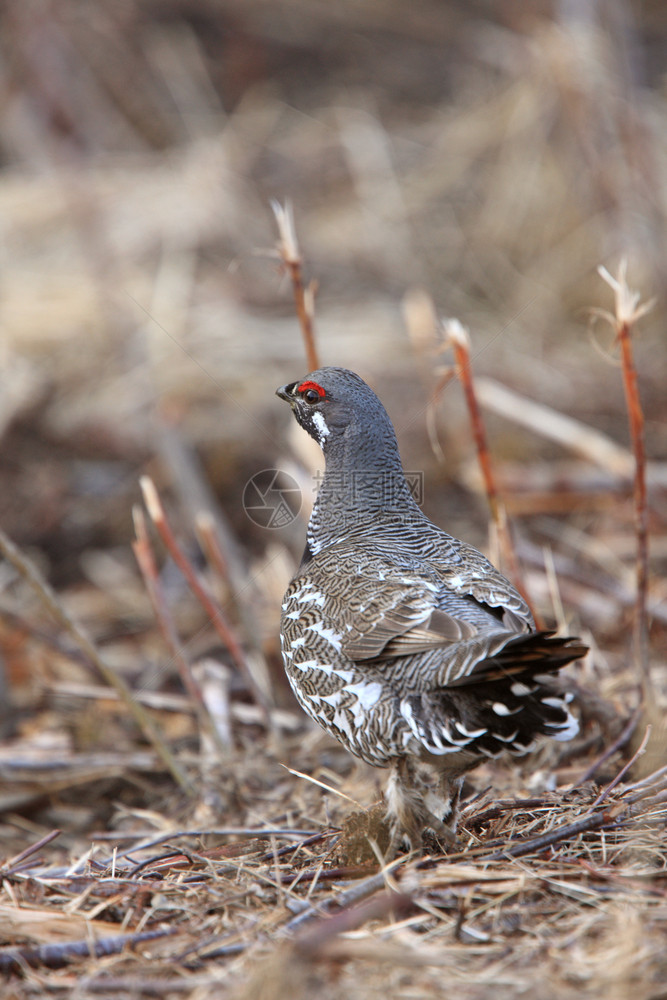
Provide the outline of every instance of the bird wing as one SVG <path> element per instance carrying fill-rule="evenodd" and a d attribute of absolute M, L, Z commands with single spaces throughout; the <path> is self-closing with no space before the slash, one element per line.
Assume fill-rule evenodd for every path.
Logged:
<path fill-rule="evenodd" d="M 349 657 L 355 660 L 374 659 L 391 659 L 408 656 L 458 642 L 471 637 L 477 633 L 475 626 L 435 609 L 425 622 L 411 625 L 411 614 L 418 610 L 409 598 L 387 611 L 365 631 L 360 631 L 358 627 L 350 632 L 350 638 L 343 641 L 342 648 Z"/>
<path fill-rule="evenodd" d="M 419 517 L 416 521 L 405 524 L 400 532 L 392 525 L 392 530 L 382 531 L 375 528 L 372 543 L 374 553 L 396 568 L 396 556 L 408 570 L 409 575 L 433 577 L 437 582 L 440 590 L 438 608 L 457 617 L 460 607 L 460 599 L 469 598 L 473 604 L 490 611 L 497 623 L 511 631 L 524 632 L 536 628 L 530 610 L 523 597 L 503 574 L 476 548 L 449 535 L 426 518 Z M 368 542 L 364 537 L 361 543 L 364 548 Z"/>
<path fill-rule="evenodd" d="M 344 600 L 329 597 L 326 616 L 330 628 L 334 626 L 343 654 L 353 661 L 402 657 L 457 643 L 475 636 L 481 629 L 504 627 L 467 597 L 453 596 L 446 611 L 441 607 L 442 583 L 436 572 L 405 570 L 381 556 L 369 556 L 330 550 L 329 555 L 335 559 L 336 575 L 345 579 Z M 325 592 L 325 581 L 330 578 L 331 566 L 320 565 L 321 576 L 310 563 L 307 572 L 317 590 Z"/>
<path fill-rule="evenodd" d="M 355 661 L 379 657 L 390 643 L 409 642 L 408 637 L 413 636 L 416 644 L 428 641 L 429 632 L 427 624 L 436 608 L 433 593 L 426 588 L 388 587 L 369 599 L 366 585 L 362 588 L 366 601 L 354 601 L 354 580 L 352 590 L 343 612 L 342 648 L 346 655 Z"/>
<path fill-rule="evenodd" d="M 451 537 L 444 535 L 446 543 L 442 547 L 442 552 L 430 553 L 428 561 L 443 582 L 444 590 L 440 607 L 447 611 L 448 594 L 470 597 L 480 604 L 492 609 L 502 609 L 501 623 L 507 630 L 523 632 L 535 627 L 529 607 L 523 597 L 503 574 L 477 549 L 463 542 L 458 542 L 456 549 L 456 560 L 452 559 Z"/>

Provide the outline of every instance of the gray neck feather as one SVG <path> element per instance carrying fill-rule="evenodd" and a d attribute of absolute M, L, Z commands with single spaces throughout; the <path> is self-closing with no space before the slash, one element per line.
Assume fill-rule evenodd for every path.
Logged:
<path fill-rule="evenodd" d="M 325 473 L 311 517 L 308 534 L 310 548 L 314 552 L 348 534 L 385 520 L 396 523 L 397 515 L 405 516 L 410 511 L 421 517 L 421 511 L 413 499 L 404 476 L 394 430 L 383 407 L 380 413 L 364 414 L 364 422 L 355 420 L 342 427 L 331 426 L 329 436 L 323 441 L 326 464 Z"/>

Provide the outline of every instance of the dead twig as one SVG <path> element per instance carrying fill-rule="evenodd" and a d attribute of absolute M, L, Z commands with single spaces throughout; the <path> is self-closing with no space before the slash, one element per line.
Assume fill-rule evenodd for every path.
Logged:
<path fill-rule="evenodd" d="M 138 507 L 134 507 L 133 512 L 136 540 L 131 545 L 139 566 L 149 598 L 161 630 L 178 670 L 184 686 L 193 703 L 198 718 L 203 729 L 214 741 L 218 750 L 223 756 L 229 752 L 229 746 L 224 743 L 203 697 L 201 688 L 193 675 L 190 663 L 187 661 L 181 644 L 161 586 L 143 511 Z"/>
<path fill-rule="evenodd" d="M 443 320 L 442 328 L 445 339 L 445 346 L 451 346 L 454 354 L 457 375 L 463 389 L 483 480 L 492 518 L 508 573 L 515 586 L 519 589 L 529 605 L 538 626 L 539 623 L 527 595 L 525 586 L 522 584 L 518 561 L 509 529 L 506 510 L 498 491 L 492 466 L 485 428 L 475 390 L 470 353 L 470 338 L 468 330 L 455 318 Z"/>
<path fill-rule="evenodd" d="M 598 311 L 598 315 L 604 315 L 614 328 L 621 352 L 623 381 L 635 462 L 634 482 L 635 526 L 637 546 L 636 565 L 637 589 L 634 628 L 634 648 L 636 665 L 639 675 L 643 700 L 646 707 L 654 703 L 653 685 L 650 674 L 648 621 L 647 614 L 648 572 L 648 512 L 646 486 L 646 459 L 644 433 L 644 418 L 640 400 L 632 346 L 632 331 L 638 320 L 652 308 L 652 301 L 641 304 L 639 293 L 631 290 L 627 283 L 627 260 L 623 259 L 620 264 L 616 279 L 603 267 L 598 268 L 600 275 L 614 291 L 615 303 L 615 315 Z"/>
<path fill-rule="evenodd" d="M 372 920 L 384 919 L 391 914 L 398 918 L 407 915 L 415 906 L 410 894 L 387 889 L 363 904 L 342 909 L 338 912 L 317 921 L 296 939 L 295 945 L 301 955 L 312 957 L 316 956 L 334 937 L 365 925 Z"/>
<path fill-rule="evenodd" d="M 552 804 L 549 799 L 542 797 L 531 798 L 512 800 L 500 800 L 495 805 L 469 817 L 466 821 L 466 828 L 478 828 L 491 820 L 499 817 L 503 815 L 509 810 L 531 809 L 548 807 Z"/>
<path fill-rule="evenodd" d="M 591 832 L 606 827 L 610 827 L 617 823 L 622 814 L 629 808 L 629 804 L 620 802 L 609 809 L 594 814 L 590 814 L 574 822 L 550 831 L 542 835 L 514 845 L 510 845 L 485 857 L 486 861 L 498 861 L 540 852 L 565 840 L 569 840 L 585 832 Z"/>
<path fill-rule="evenodd" d="M 26 848 L 18 854 L 4 862 L 0 867 L 0 877 L 5 878 L 11 875 L 17 871 L 23 866 L 25 861 L 30 858 L 45 846 L 57 838 L 61 833 L 60 829 L 56 829 L 51 831 L 35 843 Z"/>
<path fill-rule="evenodd" d="M 175 627 L 169 612 L 159 580 L 157 568 L 151 547 L 143 511 L 137 505 L 132 510 L 136 539 L 131 545 L 138 563 L 150 601 L 162 632 L 176 663 L 184 686 L 196 706 L 203 710 L 201 691 L 192 674 L 190 666 L 186 660 L 179 642 Z"/>
<path fill-rule="evenodd" d="M 507 857 L 518 857 L 543 850 L 560 842 L 571 839 L 585 832 L 589 832 L 616 824 L 622 815 L 630 808 L 631 801 L 620 800 L 607 809 L 595 812 L 594 810 L 603 803 L 611 792 L 620 782 L 636 761 L 645 751 L 650 735 L 650 727 L 647 727 L 642 743 L 633 756 L 597 797 L 584 817 L 574 822 L 549 831 L 542 835 L 507 847 L 488 856 L 487 860 L 500 860 Z"/>
<path fill-rule="evenodd" d="M 309 906 L 287 923 L 285 929 L 289 932 L 295 931 L 308 921 L 315 918 L 354 906 L 386 887 L 387 883 L 387 876 L 403 863 L 404 858 L 398 858 L 385 867 L 381 872 L 374 874 L 341 893 L 331 895 L 320 903 Z"/>
<path fill-rule="evenodd" d="M 628 743 L 632 737 L 641 716 L 641 710 L 636 710 L 618 737 L 612 743 L 584 773 L 577 783 L 578 786 L 582 785 L 589 781 L 601 766 L 611 757 Z"/>
<path fill-rule="evenodd" d="M 141 476 L 140 484 L 148 513 L 156 528 L 167 550 L 180 570 L 193 593 L 200 603 L 240 672 L 244 676 L 262 709 L 266 712 L 268 708 L 266 694 L 251 672 L 246 658 L 234 632 L 217 604 L 183 551 L 172 530 L 156 488 L 149 476 Z"/>
<path fill-rule="evenodd" d="M 287 201 L 282 205 L 274 199 L 271 204 L 279 232 L 278 254 L 291 279 L 296 311 L 304 342 L 308 366 L 311 371 L 320 367 L 314 334 L 314 299 L 316 287 L 313 281 L 305 288 L 303 281 L 303 260 L 301 256 L 295 230 L 293 208 L 291 202 Z"/>
<path fill-rule="evenodd" d="M 179 933 L 178 928 L 162 928 L 149 931 L 116 935 L 100 938 L 94 941 L 86 939 L 55 944 L 50 944 L 32 948 L 28 947 L 0 949 L 0 971 L 7 972 L 22 971 L 26 966 L 34 968 L 42 967 L 53 968 L 62 968 L 75 958 L 101 957 L 120 953 L 127 945 L 132 946 L 163 937 Z"/>
<path fill-rule="evenodd" d="M 79 976 L 77 986 L 82 993 L 101 994 L 108 998 L 113 995 L 120 995 L 164 998 L 166 996 L 191 992 L 197 989 L 211 991 L 216 987 L 217 979 L 211 975 L 190 976 L 186 978 L 175 976 L 168 978 L 148 977 L 144 975 L 112 976 L 105 972 L 96 976 Z M 234 955 L 244 950 L 248 945 L 241 945 L 220 949 L 220 955 Z M 220 956 L 216 953 L 205 958 L 216 958 Z"/>
<path fill-rule="evenodd" d="M 236 592 L 230 581 L 230 567 L 221 547 L 216 530 L 215 518 L 207 511 L 202 511 L 195 517 L 195 532 L 207 562 L 216 575 L 221 584 L 228 584 L 231 597 L 238 609 L 238 604 Z"/>

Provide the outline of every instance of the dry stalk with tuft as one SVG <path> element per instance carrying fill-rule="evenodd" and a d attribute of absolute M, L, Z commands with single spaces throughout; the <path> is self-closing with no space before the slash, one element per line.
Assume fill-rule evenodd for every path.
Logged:
<path fill-rule="evenodd" d="M 627 283 L 627 260 L 623 259 L 619 266 L 618 276 L 614 278 L 604 267 L 598 268 L 600 275 L 614 291 L 615 305 L 614 314 L 601 310 L 594 310 L 595 314 L 607 319 L 614 329 L 620 347 L 624 389 L 635 463 L 634 480 L 634 501 L 636 544 L 636 576 L 637 586 L 634 625 L 634 652 L 636 668 L 639 675 L 643 704 L 647 708 L 655 704 L 649 658 L 649 635 L 647 611 L 648 577 L 648 512 L 646 482 L 646 458 L 644 434 L 644 418 L 640 400 L 632 344 L 632 333 L 636 322 L 652 308 L 653 300 L 640 304 L 640 294 L 631 290 Z"/>

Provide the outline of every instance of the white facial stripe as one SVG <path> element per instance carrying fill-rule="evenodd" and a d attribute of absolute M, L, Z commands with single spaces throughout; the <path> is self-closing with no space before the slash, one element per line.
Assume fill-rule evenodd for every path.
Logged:
<path fill-rule="evenodd" d="M 318 440 L 321 447 L 323 447 L 326 439 L 329 435 L 330 431 L 327 425 L 324 417 L 322 413 L 318 411 L 312 412 L 312 419 L 318 433 Z"/>

